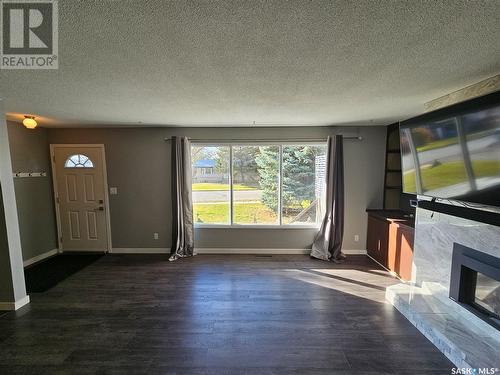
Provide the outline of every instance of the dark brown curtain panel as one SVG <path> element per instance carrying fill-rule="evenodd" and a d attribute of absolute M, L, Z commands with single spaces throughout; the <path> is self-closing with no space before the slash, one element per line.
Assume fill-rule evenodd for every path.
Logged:
<path fill-rule="evenodd" d="M 343 150 L 343 140 L 342 135 L 335 135 L 333 138 L 328 136 L 327 147 L 326 186 L 326 200 L 325 215 L 319 231 L 314 240 L 310 256 L 318 259 L 332 261 L 337 263 L 343 261 L 345 257 L 341 250 L 343 240 L 344 224 L 344 173 Z"/>
<path fill-rule="evenodd" d="M 171 142 L 171 151 L 172 209 L 172 244 L 170 261 L 180 258 L 194 255 L 194 233 L 193 216 L 192 193 L 191 178 L 192 180 L 191 167 L 191 157 L 190 142 L 187 137 L 172 137 Z"/>

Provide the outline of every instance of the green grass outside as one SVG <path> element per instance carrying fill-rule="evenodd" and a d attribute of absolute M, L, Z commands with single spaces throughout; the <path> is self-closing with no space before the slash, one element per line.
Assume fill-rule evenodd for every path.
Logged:
<path fill-rule="evenodd" d="M 418 147 L 415 149 L 419 152 L 422 152 L 444 147 L 449 146 L 454 144 L 458 144 L 458 137 L 454 137 L 445 139 L 433 141 L 423 146 Z M 484 137 L 492 134 L 491 131 L 482 131 L 484 132 L 475 133 L 466 137 L 468 141 Z"/>
<path fill-rule="evenodd" d="M 229 191 L 229 185 L 227 184 L 215 183 L 193 183 L 192 186 L 192 190 L 195 191 Z M 235 191 L 252 190 L 258 190 L 254 187 L 252 187 L 240 184 L 234 184 L 233 186 L 233 190 Z"/>
<path fill-rule="evenodd" d="M 422 168 L 421 175 L 424 191 L 432 190 L 466 181 L 467 179 L 463 163 L 457 162 L 448 162 L 434 167 Z M 479 160 L 477 161 L 472 161 L 473 170 L 476 177 L 477 178 L 500 175 L 500 161 L 489 161 Z M 416 181 L 415 172 L 404 174 L 404 184 L 411 189 L 416 186 Z"/>
<path fill-rule="evenodd" d="M 234 222 L 237 224 L 277 224 L 277 214 L 261 203 L 254 202 L 250 203 L 242 203 L 234 202 Z M 222 203 L 194 203 L 194 219 L 195 223 L 225 224 L 229 224 L 229 204 L 221 202 Z"/>

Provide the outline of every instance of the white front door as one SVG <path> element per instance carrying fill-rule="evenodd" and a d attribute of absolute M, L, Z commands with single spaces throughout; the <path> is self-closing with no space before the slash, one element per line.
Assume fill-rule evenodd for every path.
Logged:
<path fill-rule="evenodd" d="M 53 165 L 54 187 L 56 202 L 61 250 L 98 251 L 105 251 L 110 249 L 109 232 L 109 216 L 107 200 L 107 187 L 103 145 L 51 145 L 51 149 Z"/>

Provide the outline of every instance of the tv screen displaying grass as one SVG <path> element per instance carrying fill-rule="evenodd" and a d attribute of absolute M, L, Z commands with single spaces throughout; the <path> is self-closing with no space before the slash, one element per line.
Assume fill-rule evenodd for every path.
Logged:
<path fill-rule="evenodd" d="M 405 121 L 400 124 L 403 191 L 407 193 L 500 207 L 500 91 L 482 97 L 448 107 Z"/>

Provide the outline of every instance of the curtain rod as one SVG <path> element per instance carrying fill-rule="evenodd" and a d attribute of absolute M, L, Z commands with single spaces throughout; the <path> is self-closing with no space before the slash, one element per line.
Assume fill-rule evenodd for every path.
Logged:
<path fill-rule="evenodd" d="M 245 142 L 249 143 L 256 142 L 317 142 L 326 142 L 327 138 L 306 139 L 304 138 L 291 138 L 269 139 L 200 139 L 192 138 L 188 137 L 189 140 L 195 142 L 202 142 L 209 143 L 213 142 L 217 143 L 232 142 Z M 360 141 L 363 140 L 363 136 L 344 136 L 343 139 L 346 140 L 356 140 Z M 172 138 L 168 137 L 169 138 L 164 138 L 164 141 L 171 141 Z"/>

